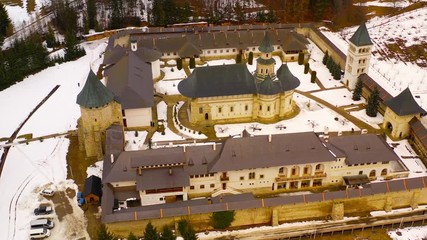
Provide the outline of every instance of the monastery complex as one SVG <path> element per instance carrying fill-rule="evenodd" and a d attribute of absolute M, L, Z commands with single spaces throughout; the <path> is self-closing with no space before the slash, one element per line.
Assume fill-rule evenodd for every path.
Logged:
<path fill-rule="evenodd" d="M 299 220 L 312 217 L 342 219 L 345 214 L 358 212 L 352 206 L 358 196 L 361 202 L 374 200 L 376 204 L 366 205 L 371 210 L 389 210 L 395 207 L 409 206 L 416 208 L 418 204 L 427 204 L 425 178 L 407 179 L 409 170 L 385 139 L 386 134 L 393 139 L 409 138 L 420 156 L 427 156 L 427 131 L 421 120 L 426 113 L 416 102 L 409 89 L 393 97 L 369 76 L 369 66 L 373 44 L 363 23 L 350 39 L 346 57 L 317 30 L 309 25 L 202 27 L 173 29 L 125 30 L 110 37 L 101 70 L 98 76 L 104 75 L 103 82 L 91 71 L 77 101 L 81 108 L 78 133 L 80 148 L 87 156 L 104 160 L 103 173 L 102 220 L 114 231 L 124 231 L 117 223 L 131 221 L 142 226 L 149 221 L 159 225 L 173 222 L 184 216 L 205 228 L 211 212 L 233 210 L 237 211 L 235 226 L 250 224 L 277 224 L 288 219 Z M 381 125 L 384 136 L 372 133 L 334 134 L 307 132 L 252 136 L 246 129 L 240 135 L 221 139 L 207 139 L 204 144 L 182 144 L 178 146 L 132 151 L 125 151 L 125 130 L 143 129 L 157 126 L 156 99 L 159 95 L 152 86 L 164 76 L 161 65 L 174 59 L 190 72 L 177 86 L 184 113 L 175 116 L 190 129 L 202 129 L 216 124 L 254 122 L 269 124 L 295 117 L 300 111 L 294 100 L 294 94 L 301 81 L 291 73 L 287 64 L 301 58 L 306 63 L 310 57 L 308 38 L 329 54 L 343 69 L 342 82 L 349 91 L 354 91 L 358 78 L 363 82 L 363 97 L 367 98 L 376 87 L 380 94 L 380 112 L 385 117 Z M 190 66 L 210 59 L 240 59 L 236 64 Z M 315 192 L 293 197 L 278 194 L 303 190 Z M 260 218 L 244 223 L 249 214 L 259 214 Z M 250 72 L 245 63 L 252 61 L 257 70 Z M 300 218 L 290 217 L 287 211 L 300 212 Z M 274 57 L 280 57 L 283 63 L 278 68 Z M 342 189 L 346 190 L 321 192 L 326 189 Z M 399 191 L 403 191 L 400 201 L 396 200 Z"/>

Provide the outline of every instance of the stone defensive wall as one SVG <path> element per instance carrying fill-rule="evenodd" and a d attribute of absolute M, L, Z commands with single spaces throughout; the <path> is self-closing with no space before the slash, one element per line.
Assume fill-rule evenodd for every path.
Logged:
<path fill-rule="evenodd" d="M 323 220 L 328 219 L 339 220 L 346 216 L 368 216 L 369 212 L 383 210 L 388 211 L 399 208 L 410 207 L 414 209 L 423 204 L 427 204 L 427 177 L 415 178 L 376 182 L 362 188 L 349 188 L 342 191 L 307 194 L 257 199 L 249 196 L 250 194 L 224 196 L 223 198 L 191 200 L 166 204 L 131 208 L 105 215 L 102 220 L 110 230 L 119 235 L 126 235 L 131 231 L 137 234 L 143 234 L 146 224 L 150 222 L 159 229 L 164 225 L 174 226 L 181 219 L 188 219 L 198 231 L 208 230 L 212 229 L 211 218 L 212 212 L 235 210 L 235 219 L 230 227 L 235 228 L 254 225 L 277 225 L 281 223 L 308 220 Z"/>

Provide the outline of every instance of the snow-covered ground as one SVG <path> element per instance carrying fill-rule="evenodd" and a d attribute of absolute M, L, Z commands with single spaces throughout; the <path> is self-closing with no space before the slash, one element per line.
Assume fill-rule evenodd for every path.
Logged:
<path fill-rule="evenodd" d="M 144 145 L 145 140 L 148 133 L 147 131 L 126 131 L 125 134 L 125 140 L 126 142 L 125 151 L 130 151 L 146 149 L 147 146 Z"/>
<path fill-rule="evenodd" d="M 402 8 L 407 7 L 413 3 L 415 1 L 405 0 L 397 0 L 387 1 L 377 0 L 375 1 L 369 1 L 360 3 L 354 3 L 354 5 L 359 6 L 374 6 L 383 7 Z"/>
<path fill-rule="evenodd" d="M 380 114 L 378 113 L 376 117 L 371 117 L 366 114 L 366 110 L 364 108 L 363 110 L 348 112 L 352 115 L 367 123 L 373 127 L 377 129 L 381 129 L 380 128 L 379 124 L 382 124 L 383 122 L 384 117 Z"/>
<path fill-rule="evenodd" d="M 77 95 L 85 83 L 90 66 L 95 72 L 102 61 L 99 57 L 100 53 L 104 51 L 106 46 L 105 39 L 103 40 L 82 44 L 88 54 L 78 60 L 51 67 L 34 75 L 28 77 L 22 81 L 0 92 L 0 102 L 10 104 L 1 104 L 0 109 L 6 115 L 1 120 L 0 136 L 9 137 L 30 112 L 50 91 L 55 85 L 60 85 L 59 89 L 55 92 L 29 120 L 18 134 L 33 133 L 34 137 L 76 129 L 76 121 L 80 115 L 79 106 L 75 103 Z M 69 144 L 69 139 L 62 137 L 57 137 L 35 142 L 13 146 L 9 152 L 0 180 L 0 195 L 2 196 L 0 206 L 0 225 L 4 227 L 4 231 L 0 231 L 0 239 L 28 239 L 29 229 L 29 222 L 35 218 L 33 211 L 40 202 L 47 201 L 39 196 L 39 191 L 48 184 L 57 191 L 64 191 L 66 187 L 77 190 L 77 186 L 71 181 L 65 181 L 67 177 L 67 169 L 66 156 Z M 76 199 L 70 197 L 69 201 L 74 213 L 66 215 L 59 223 L 56 219 L 56 226 L 52 231 L 52 239 L 65 238 L 70 239 L 72 233 L 89 238 L 85 230 L 86 221 L 84 220 L 83 211 L 77 207 Z"/>
<path fill-rule="evenodd" d="M 374 43 L 373 51 L 374 53 L 371 59 L 370 69 L 368 74 L 392 95 L 395 96 L 409 86 L 413 95 L 420 97 L 414 99 L 425 109 L 427 109 L 427 72 L 426 68 L 421 67 L 414 63 L 410 62 L 404 62 L 399 59 L 385 57 L 379 53 L 389 51 L 385 45 L 395 43 L 401 38 L 403 44 L 407 47 L 417 44 L 421 44 L 427 42 L 427 7 L 423 7 L 403 14 L 391 17 L 376 17 L 370 20 L 366 23 L 370 36 Z M 347 53 L 348 45 L 347 41 L 353 34 L 356 30 L 358 26 L 344 29 L 343 31 L 335 33 L 323 28 L 321 30 L 325 36 L 329 38 L 343 53 Z M 417 63 L 423 63 L 427 60 L 418 58 Z"/>

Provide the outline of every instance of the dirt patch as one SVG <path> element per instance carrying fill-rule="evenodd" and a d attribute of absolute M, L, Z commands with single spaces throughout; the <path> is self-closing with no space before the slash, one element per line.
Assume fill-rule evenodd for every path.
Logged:
<path fill-rule="evenodd" d="M 56 192 L 52 199 L 51 199 L 54 204 L 55 210 L 56 215 L 58 216 L 58 220 L 61 222 L 65 216 L 69 214 L 73 214 L 73 209 L 71 205 L 67 196 L 71 195 L 75 196 L 75 195 L 75 191 L 71 189 L 67 189 L 66 192 Z M 74 192 L 74 193 L 70 193 L 73 192 Z"/>

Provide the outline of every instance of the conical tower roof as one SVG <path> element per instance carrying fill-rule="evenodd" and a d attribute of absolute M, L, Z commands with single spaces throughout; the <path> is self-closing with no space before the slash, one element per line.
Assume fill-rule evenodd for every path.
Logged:
<path fill-rule="evenodd" d="M 266 32 L 264 37 L 258 49 L 261 52 L 265 53 L 269 53 L 274 51 L 269 34 L 269 32 Z"/>
<path fill-rule="evenodd" d="M 277 72 L 277 76 L 281 83 L 283 90 L 283 91 L 287 91 L 295 89 L 300 85 L 300 80 L 291 73 L 287 65 L 288 64 L 282 64 L 280 68 L 279 68 Z"/>
<path fill-rule="evenodd" d="M 354 45 L 358 46 L 362 46 L 373 45 L 372 41 L 371 40 L 365 23 L 362 23 L 351 38 L 349 39 Z"/>
<path fill-rule="evenodd" d="M 258 93 L 264 95 L 273 95 L 283 92 L 281 84 L 278 80 L 274 81 L 270 76 L 267 76 L 259 85 Z"/>
<path fill-rule="evenodd" d="M 384 102 L 384 104 L 394 111 L 396 114 L 400 116 L 404 116 L 413 114 L 426 113 L 426 111 L 420 107 L 413 97 L 409 88 L 404 89 L 400 94 L 393 98 Z"/>
<path fill-rule="evenodd" d="M 102 82 L 100 81 L 92 70 L 90 70 L 85 84 L 83 88 L 77 97 L 76 103 L 83 107 L 90 108 L 94 108 L 103 106 L 109 103 L 114 100 L 114 96 L 112 92 L 104 86 Z"/>

